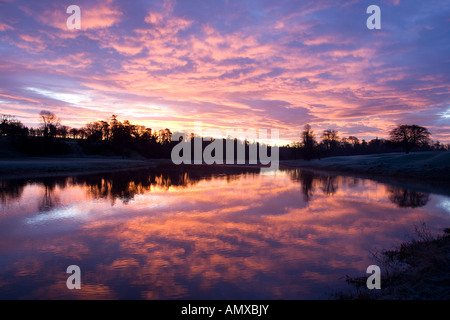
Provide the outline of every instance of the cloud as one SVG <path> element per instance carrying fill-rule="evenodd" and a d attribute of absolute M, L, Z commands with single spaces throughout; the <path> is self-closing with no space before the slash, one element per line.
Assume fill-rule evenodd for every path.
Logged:
<path fill-rule="evenodd" d="M 5 23 L 0 22 L 0 31 L 14 30 L 15 29 L 11 26 Z"/>
<path fill-rule="evenodd" d="M 0 69 L 10 74 L 0 78 L 5 85 L 0 90 L 0 94 L 22 98 L 20 103 L 29 103 L 26 99 L 37 99 L 42 106 L 55 103 L 47 97 L 38 97 L 23 88 L 33 87 L 54 92 L 77 91 L 89 95 L 92 99 L 81 104 L 60 102 L 75 111 L 81 108 L 98 108 L 104 116 L 115 110 L 130 115 L 135 122 L 145 122 L 177 129 L 190 125 L 193 119 L 204 119 L 210 126 L 231 127 L 237 123 L 261 127 L 270 123 L 284 130 L 280 133 L 287 140 L 297 138 L 295 131 L 309 120 L 319 130 L 328 125 L 336 126 L 346 133 L 368 137 L 378 128 L 380 137 L 394 119 L 409 121 L 420 114 L 449 104 L 449 76 L 447 71 L 450 61 L 445 58 L 450 49 L 446 33 L 448 29 L 447 11 L 436 1 L 386 2 L 382 7 L 383 26 L 381 32 L 372 32 L 365 27 L 365 7 L 354 1 L 341 2 L 329 1 L 237 2 L 219 1 L 164 1 L 145 4 L 138 2 L 128 3 L 117 0 L 97 2 L 82 1 L 78 4 L 82 11 L 82 30 L 66 30 L 68 2 L 5 2 L 2 9 L 9 17 L 0 23 L 2 62 Z M 164 108 L 164 114 L 153 118 L 153 106 Z M 434 126 L 440 125 L 439 117 L 430 112 L 428 117 L 435 117 Z M 73 86 L 67 91 L 57 83 Z"/>
<path fill-rule="evenodd" d="M 81 30 L 86 31 L 107 28 L 112 26 L 120 22 L 122 18 L 122 11 L 115 5 L 113 0 L 105 0 L 100 2 L 84 1 L 79 2 L 76 4 L 80 7 L 81 13 Z M 54 5 L 44 7 L 46 8 L 40 13 L 33 12 L 32 15 L 41 23 L 61 30 L 68 31 L 66 23 L 71 14 L 66 13 L 66 9 L 70 4 L 66 6 L 52 4 Z"/>

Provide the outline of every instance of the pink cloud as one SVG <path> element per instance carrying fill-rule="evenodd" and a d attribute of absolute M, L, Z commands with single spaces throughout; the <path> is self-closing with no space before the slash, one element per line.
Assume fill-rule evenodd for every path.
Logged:
<path fill-rule="evenodd" d="M 113 0 L 108 0 L 100 2 L 87 4 L 80 6 L 81 12 L 81 30 L 92 30 L 106 28 L 110 27 L 121 21 L 122 16 L 122 12 L 113 4 Z M 42 23 L 62 30 L 69 31 L 66 24 L 67 20 L 70 16 L 65 10 L 62 10 L 61 6 L 55 7 L 44 10 L 43 14 L 36 15 L 36 19 Z M 33 14 L 27 9 L 23 9 L 27 12 Z M 77 30 L 72 31 L 76 32 Z"/>
<path fill-rule="evenodd" d="M 43 27 L 28 33 L 22 30 L 13 32 L 18 25 L 9 21 L 0 23 L 0 30 L 6 31 L 4 39 L 9 45 L 19 48 L 17 59 L 27 66 L 25 74 L 36 73 L 62 79 L 73 79 L 71 84 L 91 95 L 92 100 L 82 105 L 73 104 L 72 108 L 98 108 L 103 116 L 117 110 L 137 122 L 153 122 L 157 125 L 183 127 L 182 120 L 202 119 L 210 126 L 229 127 L 235 124 L 258 127 L 270 124 L 286 131 L 286 139 L 295 139 L 300 127 L 308 121 L 317 126 L 316 131 L 331 125 L 356 131 L 354 123 L 367 127 L 378 127 L 381 133 L 408 110 L 424 110 L 427 106 L 440 103 L 439 96 L 443 96 L 448 88 L 445 76 L 437 77 L 435 72 L 415 74 L 422 64 L 415 64 L 413 68 L 403 63 L 403 57 L 408 57 L 421 50 L 414 43 L 403 46 L 397 45 L 392 30 L 374 34 L 366 34 L 363 18 L 361 30 L 351 30 L 347 22 L 331 14 L 335 8 L 348 19 L 356 2 L 350 1 L 338 6 L 332 1 L 302 3 L 293 11 L 285 12 L 274 4 L 260 11 L 261 18 L 246 15 L 247 11 L 228 12 L 226 17 L 241 18 L 244 23 L 238 28 L 229 23 L 183 11 L 184 6 L 174 1 L 166 1 L 142 9 L 139 21 L 130 21 L 127 10 L 119 11 L 118 0 L 80 5 L 82 12 L 82 31 L 68 31 L 66 25 L 68 15 L 63 8 L 48 8 L 34 18 L 33 11 L 27 7 L 22 7 L 30 21 L 44 23 Z M 281 101 L 279 105 L 265 104 L 258 101 Z M 21 96 L 18 92 L 4 91 L 9 96 Z M 124 29 L 113 28 L 121 21 Z M 12 57 L 1 64 L 13 62 Z M 356 135 L 369 134 L 360 130 Z M 412 78 L 421 84 L 411 84 Z M 2 70 L 12 71 L 3 65 Z M 390 1 L 397 6 L 400 1 Z M 155 112 L 154 107 L 162 108 Z M 426 32 L 435 32 L 437 28 Z"/>
<path fill-rule="evenodd" d="M 14 30 L 15 29 L 11 26 L 5 23 L 0 22 L 0 31 Z"/>

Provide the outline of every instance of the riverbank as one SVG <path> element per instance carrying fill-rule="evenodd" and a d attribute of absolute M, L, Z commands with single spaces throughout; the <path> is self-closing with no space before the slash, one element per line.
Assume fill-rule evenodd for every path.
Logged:
<path fill-rule="evenodd" d="M 90 174 L 106 173 L 131 170 L 146 169 L 155 168 L 159 166 L 170 167 L 174 167 L 192 172 L 199 173 L 235 174 L 242 172 L 246 172 L 259 173 L 261 166 L 259 165 L 238 164 L 234 165 L 216 164 L 211 165 L 201 164 L 188 164 L 174 165 L 171 159 L 127 159 L 107 157 L 92 157 L 88 158 L 68 157 L 49 157 L 43 158 L 27 157 L 29 158 L 5 159 L 0 159 L 0 180 L 23 179 L 28 179 L 52 177 L 71 176 Z"/>
<path fill-rule="evenodd" d="M 450 152 L 434 152 L 419 152 L 407 154 L 403 153 L 396 153 L 376 154 L 352 156 L 346 156 L 332 157 L 308 161 L 302 160 L 291 160 L 281 161 L 280 164 L 289 167 L 313 169 L 343 173 L 347 173 L 363 174 L 367 176 L 381 176 L 420 180 L 445 181 L 450 181 Z"/>
<path fill-rule="evenodd" d="M 147 159 L 143 160 L 102 157 L 90 158 L 33 158 L 14 159 L 0 159 L 0 179 L 33 178 L 37 178 L 53 176 L 60 176 L 84 174 L 99 173 L 124 170 L 154 167 L 159 165 L 171 163 L 170 159 Z"/>
<path fill-rule="evenodd" d="M 441 183 L 450 181 L 450 152 L 421 152 L 408 154 L 400 153 L 378 154 L 354 156 L 347 156 L 333 157 L 308 161 L 302 160 L 288 160 L 280 161 L 280 166 L 287 168 L 297 168 L 331 172 L 349 175 L 354 174 L 374 179 L 391 179 L 397 181 L 406 180 L 410 183 L 419 182 L 431 183 L 442 187 L 449 191 L 450 187 L 449 183 Z M 49 176 L 104 172 L 151 167 L 162 165 L 172 164 L 171 159 L 126 159 L 115 157 L 25 157 L 23 158 L 8 158 L 0 159 L 0 179 L 5 179 Z M 213 165 L 217 166 L 236 167 L 233 165 Z M 261 166 L 252 164 L 252 168 Z M 247 165 L 236 165 L 241 167 Z"/>
<path fill-rule="evenodd" d="M 346 282 L 354 288 L 353 292 L 340 292 L 334 297 L 338 299 L 375 300 L 450 300 L 450 228 L 446 228 L 442 235 L 433 236 L 424 226 L 416 227 L 415 238 L 401 244 L 398 248 L 391 250 L 385 250 L 375 254 L 375 264 L 381 268 L 381 289 L 368 290 L 366 285 L 367 277 L 347 277 Z"/>

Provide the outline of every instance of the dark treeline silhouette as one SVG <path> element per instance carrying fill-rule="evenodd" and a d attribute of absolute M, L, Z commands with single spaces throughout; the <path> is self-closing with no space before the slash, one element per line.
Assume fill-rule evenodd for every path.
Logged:
<path fill-rule="evenodd" d="M 109 121 L 98 121 L 87 124 L 86 127 L 79 129 L 70 129 L 69 133 L 72 139 L 77 139 L 84 153 L 88 154 L 115 155 L 119 155 L 125 157 L 130 157 L 137 154 L 147 158 L 169 158 L 173 144 L 171 140 L 172 132 L 167 128 L 162 130 L 154 131 L 150 128 L 144 126 L 132 124 L 129 120 L 125 120 L 122 122 L 118 120 L 116 115 L 113 115 Z"/>
<path fill-rule="evenodd" d="M 101 120 L 89 123 L 83 128 L 72 128 L 61 125 L 61 121 L 54 113 L 47 111 L 41 111 L 39 115 L 42 126 L 35 128 L 27 128 L 13 116 L 3 116 L 0 128 L 0 137 L 5 136 L 9 137 L 14 148 L 23 154 L 35 156 L 74 154 L 79 156 L 88 155 L 115 156 L 126 157 L 163 158 L 170 159 L 173 147 L 181 141 L 172 141 L 172 133 L 170 129 L 153 130 L 145 126 L 133 124 L 129 120 L 120 121 L 115 114 L 108 120 Z M 222 140 L 223 153 L 222 162 L 226 163 L 227 156 L 226 149 L 233 151 L 233 163 L 244 164 L 258 164 L 252 162 L 259 159 L 260 144 L 247 139 L 227 138 Z M 194 136 L 191 132 L 189 138 L 191 142 L 190 163 L 195 163 L 196 157 L 204 161 L 203 155 L 208 146 L 213 143 L 217 143 L 217 139 Z M 201 152 L 195 149 L 196 140 L 200 140 Z M 215 148 L 207 155 L 216 158 Z M 271 155 L 270 146 L 267 151 L 267 156 Z"/>
<path fill-rule="evenodd" d="M 430 139 L 431 133 L 424 127 L 416 125 L 400 125 L 389 132 L 389 139 L 380 139 L 376 138 L 369 141 L 361 140 L 354 136 L 350 136 L 341 138 L 338 131 L 330 129 L 324 130 L 320 137 L 320 142 L 309 124 L 306 124 L 301 135 L 301 141 L 280 148 L 280 160 L 297 159 L 303 159 L 307 160 L 324 158 L 322 157 L 357 155 L 396 152 L 427 151 L 450 151 L 450 144 L 445 145 Z"/>
<path fill-rule="evenodd" d="M 111 119 L 92 122 L 81 128 L 72 128 L 62 125 L 60 120 L 51 112 L 43 110 L 40 114 L 41 126 L 37 128 L 27 128 L 13 116 L 3 115 L 0 127 L 0 137 L 5 136 L 9 137 L 12 145 L 16 150 L 27 155 L 38 156 L 68 154 L 114 156 L 130 157 L 135 155 L 139 155 L 148 158 L 170 158 L 170 153 L 172 148 L 171 133 L 169 129 L 154 131 L 147 127 L 133 124 L 126 120 L 120 122 L 114 114 Z"/>
<path fill-rule="evenodd" d="M 260 164 L 261 155 L 264 157 L 271 157 L 272 153 L 271 146 L 266 145 L 255 141 L 251 141 L 246 138 L 242 140 L 233 137 L 223 138 L 205 137 L 195 136 L 191 133 L 189 138 L 187 141 L 190 145 L 187 149 L 177 154 L 176 149 L 174 153 L 184 159 L 193 164 L 204 163 L 237 164 Z M 181 135 L 179 141 L 182 141 L 184 135 Z M 191 153 L 186 156 L 185 157 L 184 152 Z M 201 146 L 197 149 L 196 145 Z"/>
<path fill-rule="evenodd" d="M 81 128 L 72 128 L 62 125 L 60 119 L 53 113 L 45 110 L 40 112 L 39 117 L 41 124 L 38 128 L 28 128 L 13 116 L 3 114 L 0 126 L 0 137 L 8 137 L 8 141 L 14 149 L 26 155 L 37 156 L 75 154 L 79 156 L 90 155 L 155 158 L 171 158 L 172 148 L 180 142 L 172 140 L 172 133 L 170 129 L 153 130 L 145 126 L 133 124 L 127 120 L 120 121 L 116 115 L 112 115 L 110 119 L 92 122 Z M 309 160 L 332 156 L 359 155 L 378 153 L 422 151 L 450 151 L 450 144 L 444 145 L 437 141 L 430 140 L 431 133 L 425 128 L 417 125 L 400 125 L 389 132 L 389 139 L 380 139 L 376 138 L 369 141 L 361 140 L 354 136 L 350 136 L 341 138 L 338 131 L 331 129 L 324 130 L 319 136 L 314 133 L 311 126 L 307 124 L 300 136 L 300 141 L 279 148 L 280 160 L 299 159 Z M 258 142 L 238 139 L 241 137 L 222 139 L 223 163 L 226 163 L 226 147 L 232 145 L 234 163 L 252 163 L 249 156 L 252 151 L 252 159 L 260 159 L 260 146 Z M 205 141 L 202 137 L 195 137 L 191 134 L 191 141 L 200 138 L 202 154 L 209 145 L 217 141 L 213 138 Z M 194 143 L 192 143 L 191 154 L 191 162 L 200 156 L 194 152 Z M 244 157 L 238 150 L 245 151 Z M 268 149 L 268 157 L 271 152 L 270 145 Z M 214 150 L 210 155 L 216 157 Z"/>
<path fill-rule="evenodd" d="M 3 115 L 0 124 L 0 138 L 6 137 L 7 139 L 5 144 L 5 139 L 2 139 L 2 149 L 7 149 L 10 147 L 15 150 L 26 155 L 40 156 L 53 155 L 59 155 L 69 153 L 70 149 L 68 145 L 59 139 L 53 139 L 59 136 L 60 123 L 54 114 L 43 110 L 40 114 L 40 118 L 43 122 L 42 127 L 38 129 L 30 128 L 25 126 L 13 116 L 9 115 Z M 0 150 L 0 156 L 4 155 L 5 150 Z"/>

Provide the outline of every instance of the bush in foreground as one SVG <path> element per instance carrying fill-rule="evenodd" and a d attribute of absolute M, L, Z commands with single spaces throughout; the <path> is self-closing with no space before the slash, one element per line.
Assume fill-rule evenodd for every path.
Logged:
<path fill-rule="evenodd" d="M 354 293 L 339 292 L 332 297 L 338 299 L 370 299 L 393 300 L 450 300 L 450 228 L 444 229 L 443 235 L 433 236 L 424 224 L 419 227 L 415 227 L 415 237 L 392 250 L 384 250 L 374 254 L 374 258 L 382 271 L 380 290 L 368 290 L 366 284 L 367 277 L 346 277 L 346 282 L 354 288 Z"/>

